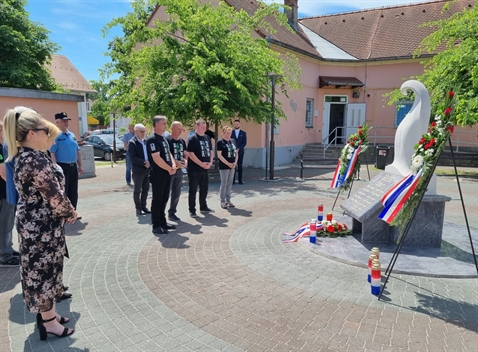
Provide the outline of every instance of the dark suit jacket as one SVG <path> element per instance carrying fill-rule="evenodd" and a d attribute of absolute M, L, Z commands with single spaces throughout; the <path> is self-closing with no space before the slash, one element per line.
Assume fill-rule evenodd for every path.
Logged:
<path fill-rule="evenodd" d="M 150 170 L 143 165 L 146 159 L 145 157 L 142 143 L 138 140 L 135 135 L 128 143 L 128 149 L 127 151 L 130 157 L 132 168 L 132 173 L 146 173 Z"/>
<path fill-rule="evenodd" d="M 237 139 L 236 138 L 236 133 L 234 129 L 232 131 L 231 138 L 235 140 L 236 142 L 236 147 L 239 151 L 239 154 L 244 154 L 244 149 L 247 143 L 247 137 L 246 132 L 245 132 L 242 130 L 239 131 L 239 135 Z"/>

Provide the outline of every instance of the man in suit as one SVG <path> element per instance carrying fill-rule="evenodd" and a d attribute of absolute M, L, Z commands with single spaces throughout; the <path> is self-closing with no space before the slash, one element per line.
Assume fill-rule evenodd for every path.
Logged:
<path fill-rule="evenodd" d="M 135 124 L 134 129 L 135 135 L 129 141 L 127 151 L 131 162 L 133 183 L 134 183 L 133 197 L 137 215 L 141 215 L 145 213 L 150 213 L 149 209 L 146 207 L 146 203 L 149 189 L 149 173 L 150 165 L 147 150 L 145 136 L 146 130 L 144 124 Z"/>
<path fill-rule="evenodd" d="M 245 132 L 240 129 L 240 120 L 236 119 L 234 122 L 234 130 L 232 133 L 231 138 L 235 140 L 238 153 L 237 171 L 239 184 L 243 185 L 243 167 L 244 149 L 247 143 L 247 136 Z M 235 174 L 233 182 L 235 184 Z"/>

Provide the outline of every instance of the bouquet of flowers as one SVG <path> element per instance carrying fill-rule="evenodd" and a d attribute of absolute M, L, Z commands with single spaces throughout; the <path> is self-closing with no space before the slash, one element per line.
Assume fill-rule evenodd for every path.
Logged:
<path fill-rule="evenodd" d="M 334 237 L 332 238 L 351 235 L 352 231 L 348 229 L 347 225 L 339 223 L 335 220 L 330 221 L 324 220 L 318 223 L 317 237 Z"/>
<path fill-rule="evenodd" d="M 369 144 L 368 137 L 368 133 L 371 127 L 366 124 L 358 127 L 357 133 L 351 135 L 341 152 L 339 160 L 332 181 L 331 188 L 339 188 L 341 191 L 349 189 L 350 186 L 353 179 L 356 175 L 360 168 L 360 161 L 359 156 L 367 150 Z"/>
<path fill-rule="evenodd" d="M 449 91 L 445 96 L 443 102 L 438 108 L 438 112 L 434 117 L 429 126 L 428 132 L 424 134 L 415 146 L 415 152 L 411 159 L 411 166 L 412 174 L 406 177 L 401 183 L 406 179 L 411 180 L 408 188 L 402 187 L 401 193 L 397 194 L 400 189 L 397 184 L 396 198 L 389 199 L 388 207 L 390 216 L 393 210 L 393 216 L 385 217 L 381 217 L 387 209 L 386 203 L 384 202 L 385 209 L 379 217 L 395 226 L 399 226 L 403 230 L 405 224 L 409 222 L 412 216 L 414 209 L 419 206 L 422 196 L 426 191 L 429 180 L 432 176 L 436 163 L 442 152 L 450 136 L 454 131 L 454 109 L 456 102 L 454 91 Z M 395 204 L 396 202 L 396 208 L 392 209 Z"/>

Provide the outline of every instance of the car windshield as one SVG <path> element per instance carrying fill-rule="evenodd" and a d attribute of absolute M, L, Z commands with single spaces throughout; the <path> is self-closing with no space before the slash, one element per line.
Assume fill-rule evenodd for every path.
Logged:
<path fill-rule="evenodd" d="M 112 145 L 113 143 L 113 135 L 102 135 L 97 137 L 101 138 L 106 144 Z M 123 145 L 123 143 L 121 139 L 117 138 L 116 139 L 116 145 Z"/>

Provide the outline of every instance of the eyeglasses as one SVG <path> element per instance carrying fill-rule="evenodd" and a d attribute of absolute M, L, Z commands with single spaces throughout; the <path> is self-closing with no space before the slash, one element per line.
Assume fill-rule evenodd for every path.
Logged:
<path fill-rule="evenodd" d="M 36 132 L 40 131 L 44 131 L 48 137 L 50 134 L 50 129 L 47 127 L 41 127 L 43 128 L 39 128 L 31 129 Z"/>
<path fill-rule="evenodd" d="M 135 132 L 141 133 L 145 133 L 147 131 L 142 131 L 138 130 Z"/>

